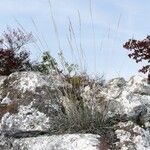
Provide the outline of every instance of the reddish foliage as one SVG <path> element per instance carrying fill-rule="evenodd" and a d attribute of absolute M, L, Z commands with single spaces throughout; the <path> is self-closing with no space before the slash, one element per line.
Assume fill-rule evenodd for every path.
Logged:
<path fill-rule="evenodd" d="M 147 37 L 147 38 L 141 41 L 133 39 L 129 39 L 129 41 L 124 44 L 123 47 L 130 51 L 130 54 L 128 56 L 136 61 L 136 63 L 138 63 L 144 60 L 148 62 L 149 64 L 150 62 L 150 36 Z M 148 72 L 148 71 L 150 67 L 150 65 L 145 65 L 147 66 L 143 66 L 143 68 L 139 70 L 140 72 L 144 73 Z"/>
<path fill-rule="evenodd" d="M 12 72 L 25 70 L 26 67 L 29 66 L 30 62 L 29 61 L 29 52 L 28 52 L 24 49 L 23 49 L 26 44 L 32 39 L 32 35 L 30 34 L 26 34 L 22 31 L 20 29 L 14 30 L 14 29 L 12 30 L 8 28 L 7 32 L 4 32 L 3 38 L 0 41 L 0 75 L 8 75 L 12 73 Z"/>

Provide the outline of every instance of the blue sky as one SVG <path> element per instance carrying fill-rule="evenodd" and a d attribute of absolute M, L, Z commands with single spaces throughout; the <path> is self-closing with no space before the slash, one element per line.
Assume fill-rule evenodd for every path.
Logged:
<path fill-rule="evenodd" d="M 66 57 L 69 61 L 74 63 L 78 62 L 80 65 L 79 57 L 82 58 L 80 53 L 78 57 L 78 54 L 74 38 L 72 40 L 72 44 L 75 55 L 72 55 L 72 52 L 67 40 L 67 36 L 70 37 L 69 28 L 69 20 L 70 18 L 76 39 L 77 47 L 79 47 L 81 41 L 82 46 L 85 56 L 86 61 L 85 65 L 88 73 L 92 74 L 99 73 L 104 73 L 107 78 L 122 76 L 127 78 L 133 75 L 137 74 L 138 68 L 143 64 L 137 64 L 132 60 L 128 59 L 127 52 L 122 46 L 128 39 L 133 37 L 133 36 L 137 39 L 142 39 L 146 37 L 150 32 L 150 21 L 149 17 L 150 11 L 150 1 L 148 0 L 140 1 L 142 0 L 92 0 L 92 9 L 93 25 L 90 12 L 90 0 L 51 0 L 53 16 L 54 16 L 58 31 L 61 49 L 63 49 Z M 38 34 L 43 44 L 41 45 L 39 41 L 37 41 L 39 48 L 31 45 L 30 50 L 32 54 L 32 58 L 39 59 L 42 51 L 49 50 L 53 56 L 57 58 L 58 48 L 58 40 L 55 33 L 53 24 L 52 22 L 48 0 L 0 0 L 0 13 L 1 23 L 0 34 L 5 30 L 7 26 L 11 27 L 15 27 L 19 26 L 15 19 L 28 31 L 32 31 L 36 36 L 37 32 L 33 24 L 32 19 L 35 22 L 38 29 Z M 81 26 L 79 25 L 79 17 L 78 12 L 80 12 Z M 44 38 L 48 46 L 48 48 L 44 42 Z M 82 31 L 80 33 L 80 26 Z"/>

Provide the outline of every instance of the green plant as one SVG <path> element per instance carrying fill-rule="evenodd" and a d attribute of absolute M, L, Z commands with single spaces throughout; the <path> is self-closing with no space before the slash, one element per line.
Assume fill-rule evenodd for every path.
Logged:
<path fill-rule="evenodd" d="M 60 57 L 61 63 L 63 67 L 65 75 L 66 74 L 73 75 L 77 74 L 78 70 L 79 69 L 77 64 L 75 64 L 71 63 L 71 64 L 67 62 L 64 56 L 62 51 L 58 53 L 59 57 Z"/>
<path fill-rule="evenodd" d="M 58 69 L 58 65 L 55 59 L 55 58 L 52 57 L 48 51 L 47 51 L 43 53 L 42 58 L 42 62 L 39 64 L 38 64 L 36 68 L 37 68 L 37 70 L 45 74 L 50 74 L 53 70 L 57 70 Z"/>
<path fill-rule="evenodd" d="M 58 73 L 63 72 L 63 73 L 68 75 L 70 76 L 71 74 L 74 75 L 77 73 L 78 69 L 78 65 L 74 64 L 71 64 L 66 61 L 62 52 L 58 53 L 59 56 L 61 61 L 61 65 L 63 66 L 62 71 L 59 70 L 61 70 L 55 58 L 51 56 L 51 54 L 47 51 L 45 52 L 44 52 L 42 56 L 42 60 L 41 62 L 36 64 L 34 67 L 34 69 L 39 71 L 43 73 L 48 75 L 49 74 L 53 71 L 56 71 Z"/>

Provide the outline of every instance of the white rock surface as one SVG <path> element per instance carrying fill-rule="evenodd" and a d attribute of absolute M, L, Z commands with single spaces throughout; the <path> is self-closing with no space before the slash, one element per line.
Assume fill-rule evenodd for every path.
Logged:
<path fill-rule="evenodd" d="M 114 116 L 117 114 L 123 115 L 127 115 L 129 117 L 136 119 L 139 117 L 140 121 L 146 126 L 148 127 L 149 126 L 150 118 L 150 85 L 147 84 L 147 80 L 144 78 L 140 76 L 135 76 L 130 78 L 130 80 L 126 82 L 122 78 L 114 79 L 109 82 L 107 86 L 104 90 L 105 96 L 106 96 L 106 100 L 109 101 L 108 109 L 109 111 L 110 116 Z"/>
<path fill-rule="evenodd" d="M 7 138 L 4 136 L 0 134 L 0 150 L 13 150 L 12 148 L 11 141 L 12 143 L 12 139 L 11 138 Z"/>
<path fill-rule="evenodd" d="M 46 131 L 54 128 L 56 119 L 62 112 L 63 107 L 65 114 L 69 114 L 70 111 L 75 112 L 77 109 L 75 103 L 69 99 L 69 96 L 64 95 L 60 89 L 63 87 L 68 87 L 67 91 L 71 87 L 63 77 L 59 76 L 45 76 L 36 72 L 20 72 L 11 74 L 10 76 L 4 79 L 0 85 L 2 88 L 0 95 L 4 98 L 0 100 L 0 109 L 2 116 L 0 124 L 0 131 L 21 131 L 20 133 L 31 131 L 31 136 L 34 136 L 35 131 Z M 121 78 L 112 79 L 103 87 L 97 84 L 82 86 L 79 93 L 82 98 L 83 106 L 87 106 L 91 109 L 93 113 L 97 111 L 101 113 L 104 117 L 103 119 L 107 119 L 110 121 L 115 118 L 119 119 L 117 115 L 124 116 L 128 119 L 132 119 L 141 126 L 141 127 L 131 122 L 121 122 L 117 125 L 117 129 L 115 132 L 120 141 L 116 143 L 116 150 L 150 150 L 150 134 L 148 130 L 150 126 L 150 85 L 148 85 L 146 79 L 140 76 L 134 76 L 128 82 Z M 62 135 L 55 135 L 49 136 L 49 135 L 33 137 L 28 138 L 14 139 L 13 145 L 13 150 L 62 150 L 100 150 L 101 144 L 104 146 L 100 140 L 100 136 L 91 134 L 66 134 Z M 2 144 L 2 150 L 4 149 L 4 145 L 11 145 L 2 135 L 0 139 L 5 139 L 5 142 L 0 141 L 0 150 Z M 10 111 L 15 103 L 18 111 Z M 142 126 L 146 128 L 145 130 Z M 3 109 L 6 108 L 6 111 Z"/>
<path fill-rule="evenodd" d="M 14 89 L 21 90 L 24 94 L 24 92 L 29 91 L 35 92 L 35 89 L 38 87 L 46 86 L 50 86 L 51 82 L 49 81 L 48 77 L 42 75 L 41 73 L 37 72 L 15 72 L 17 73 L 12 73 L 8 78 L 8 80 L 11 80 L 11 78 L 15 78 L 15 81 L 12 83 L 11 83 Z"/>
<path fill-rule="evenodd" d="M 5 79 L 4 84 L 1 86 L 3 87 L 2 96 L 3 98 L 0 103 L 0 111 L 2 110 L 3 113 L 7 113 L 2 117 L 1 124 L 2 128 L 6 130 L 21 130 L 25 131 L 32 130 L 39 130 L 44 131 L 50 129 L 54 121 L 54 117 L 60 113 L 62 113 L 62 104 L 61 100 L 62 94 L 60 90 L 57 88 L 60 86 L 68 86 L 61 80 L 61 76 L 58 80 L 58 76 L 53 77 L 49 76 L 46 76 L 38 72 L 34 72 L 30 71 L 32 72 L 19 72 L 13 73 Z M 4 107 L 9 110 L 3 111 Z M 12 112 L 11 109 L 16 109 L 16 110 Z M 57 78 L 57 81 L 54 80 L 54 78 Z M 5 104 L 6 106 L 3 105 Z"/>
<path fill-rule="evenodd" d="M 110 80 L 107 85 L 106 89 L 104 90 L 107 94 L 107 98 L 110 99 L 115 99 L 120 96 L 120 95 L 122 91 L 126 85 L 126 81 L 122 78 L 116 78 L 111 80 Z"/>
<path fill-rule="evenodd" d="M 50 150 L 100 150 L 100 137 L 99 135 L 85 134 L 67 134 L 65 135 L 61 135 L 45 136 L 41 136 L 34 138 L 28 138 L 16 140 L 14 141 L 13 146 L 14 150 Z"/>
<path fill-rule="evenodd" d="M 120 141 L 116 143 L 118 150 L 120 147 L 120 150 L 150 150 L 150 132 L 147 130 L 145 130 L 137 125 L 136 125 L 132 122 L 128 121 L 130 122 L 123 123 L 119 123 L 118 125 L 118 129 L 115 132 L 117 136 L 117 137 Z"/>
<path fill-rule="evenodd" d="M 2 118 L 1 123 L 1 129 L 5 131 L 5 130 L 7 131 L 8 130 L 12 132 L 19 131 L 32 131 L 36 130 L 40 131 L 44 131 L 49 129 L 51 124 L 50 121 L 49 117 L 45 116 L 47 115 L 43 113 L 38 111 L 37 109 L 33 108 L 32 109 L 32 104 L 28 105 L 30 106 L 20 106 L 17 114 L 10 114 L 9 112 L 5 114 Z"/>

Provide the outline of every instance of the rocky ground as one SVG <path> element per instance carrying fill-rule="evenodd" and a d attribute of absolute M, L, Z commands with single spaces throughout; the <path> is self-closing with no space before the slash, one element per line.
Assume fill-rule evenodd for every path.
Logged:
<path fill-rule="evenodd" d="M 95 81 L 85 76 L 81 77 L 74 77 L 70 78 L 62 75 L 54 74 L 47 76 L 37 72 L 16 72 L 7 77 L 3 76 L 0 77 L 0 150 L 112 150 L 150 150 L 150 85 L 148 85 L 146 79 L 140 76 L 131 77 L 129 81 L 126 81 L 122 78 L 116 78 L 111 80 L 105 84 L 100 83 L 99 81 Z"/>

